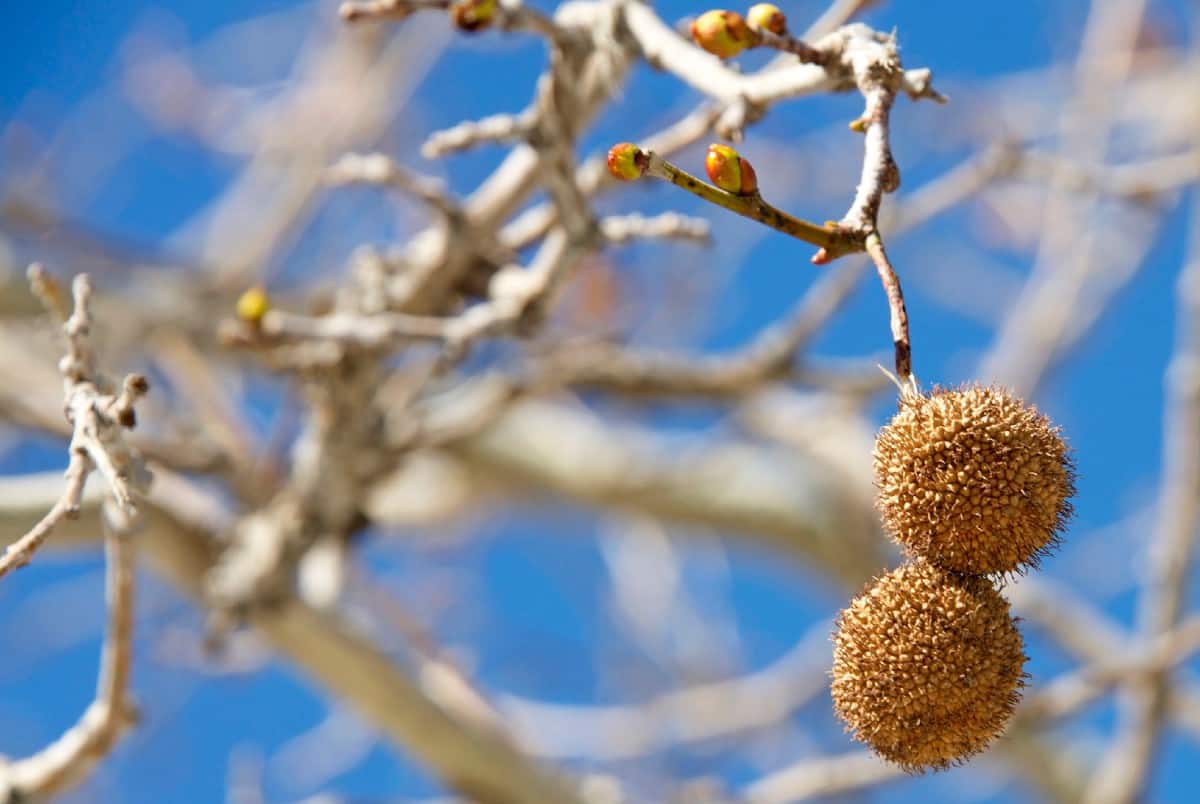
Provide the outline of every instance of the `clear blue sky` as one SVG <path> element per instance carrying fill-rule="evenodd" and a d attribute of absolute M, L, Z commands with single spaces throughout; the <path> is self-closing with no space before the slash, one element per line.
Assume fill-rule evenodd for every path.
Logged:
<path fill-rule="evenodd" d="M 600 658 L 612 659 L 613 625 L 606 607 L 605 570 L 594 545 L 586 538 L 560 539 L 562 530 L 596 531 L 595 517 L 567 507 L 506 509 L 486 524 L 477 543 L 405 558 L 367 546 L 367 559 L 396 579 L 446 572 L 460 578 L 490 620 L 468 620 L 457 635 L 476 649 L 478 676 L 483 686 L 561 701 L 609 701 L 595 668 Z M 1185 208 L 1172 210 L 1165 231 L 1138 277 L 1101 321 L 1094 336 L 1046 385 L 1037 402 L 1064 426 L 1077 452 L 1081 481 L 1072 539 L 1120 521 L 1150 503 L 1159 473 L 1163 366 L 1170 352 Z M 155 641 L 142 640 L 134 684 L 148 721 L 117 753 L 88 789 L 97 801 L 205 803 L 222 800 L 228 756 L 238 746 L 255 746 L 268 756 L 323 717 L 322 693 L 277 662 L 253 674 L 206 676 L 160 664 Z M 136 116 L 110 87 L 119 75 L 122 43 L 131 29 L 172 19 L 183 42 L 197 43 L 231 22 L 274 9 L 332 15 L 332 3 L 302 6 L 280 1 L 150 3 L 139 0 L 10 2 L 5 10 L 0 76 L 0 136 L 15 119 L 53 133 L 84 103 L 110 105 L 114 131 L 139 137 Z M 0 753 L 19 754 L 35 749 L 72 722 L 93 692 L 102 583 L 98 559 L 44 557 L 0 587 Z M 1070 60 L 1077 46 L 1087 4 L 1079 0 L 1013 0 L 1003 3 L 884 1 L 867 19 L 879 28 L 897 28 L 907 65 L 929 65 L 950 95 L 973 81 Z M 195 146 L 150 137 L 68 209 L 94 227 L 149 245 L 172 233 L 219 191 L 238 165 Z M 714 559 L 700 550 L 687 561 L 688 576 L 698 584 L 716 580 L 742 631 L 747 665 L 763 665 L 845 602 L 841 590 L 760 551 L 737 549 L 727 574 L 713 569 Z M 539 44 L 491 33 L 451 46 L 417 96 L 423 131 L 485 113 L 519 109 L 527 102 L 543 54 Z M 778 237 L 758 237 L 730 286 L 739 303 L 700 335 L 702 344 L 715 349 L 742 341 L 785 311 L 812 280 L 806 253 Z M 919 375 L 946 384 L 969 380 L 974 359 L 991 341 L 990 329 L 941 305 L 918 276 L 908 289 Z M 940 109 L 903 103 L 897 113 L 897 153 L 910 189 L 966 156 L 968 136 L 930 122 Z M 640 70 L 620 103 L 621 113 L 602 122 L 582 144 L 587 153 L 650 130 L 667 110 L 685 110 L 695 97 L 674 80 Z M 327 785 L 333 792 L 379 800 L 416 798 L 437 791 L 427 777 L 382 744 Z M 819 344 L 821 354 L 847 357 L 884 351 L 884 314 L 877 286 L 867 284 Z M 867 798 L 882 801 L 948 800 L 1021 801 L 1023 791 L 978 784 L 981 775 L 968 769 L 897 784 Z M 782 144 L 850 118 L 856 98 L 793 102 L 749 133 L 748 154 L 758 138 Z M 1200 750 L 1181 737 L 1171 736 L 1154 799 L 1186 802 L 1196 787 Z M 894 244 L 894 258 L 901 270 L 935 258 L 971 221 L 957 212 Z M 1132 584 L 1096 593 L 1071 544 L 1045 568 L 1127 622 L 1133 605 Z M 191 607 L 148 582 L 141 623 L 162 633 L 199 627 Z M 61 444 L 22 439 L 0 454 L 0 471 L 15 473 L 63 465 Z M 499 153 L 487 150 L 437 166 L 458 190 L 467 190 L 495 163 Z M 755 772 L 714 755 L 677 758 L 679 776 L 715 773 L 735 785 Z M 1184 41 L 1190 21 L 1183 1 L 1150 4 L 1168 39 Z M 1035 684 L 1068 666 L 1064 657 L 1030 633 Z M 291 801 L 319 791 L 271 770 L 265 780 L 270 801 Z M 1144 534 L 1125 534 L 1103 556 L 1134 571 Z M 709 214 L 674 195 L 657 193 L 631 203 Z M 710 421 L 706 413 L 657 411 L 658 422 L 683 428 Z M 1107 703 L 1072 721 L 1074 729 L 1107 727 L 1114 715 Z M 1016 275 L 1029 269 L 1029 255 L 1002 251 L 988 257 Z M 831 719 L 827 697 L 821 696 L 797 716 L 817 724 Z M 701 8 L 692 1 L 656 4 L 666 19 L 677 19 Z M 815 15 L 822 2 L 781 4 L 795 21 Z M 722 232 L 744 237 L 754 225 L 719 217 Z M 830 754 L 852 747 L 832 729 L 823 729 Z M 12 173 L 11 148 L 0 149 L 0 181 Z M 281 255 L 277 275 L 290 275 L 299 252 Z M 845 201 L 839 197 L 811 216 L 834 217 Z M 694 270 L 705 271 L 710 256 L 692 254 Z M 486 93 L 463 76 L 487 76 Z M 630 197 L 616 197 L 606 208 L 629 207 Z M 820 159 L 797 146 L 795 159 Z M 772 180 L 759 164 L 765 190 Z M 71 589 L 64 605 L 54 596 Z"/>

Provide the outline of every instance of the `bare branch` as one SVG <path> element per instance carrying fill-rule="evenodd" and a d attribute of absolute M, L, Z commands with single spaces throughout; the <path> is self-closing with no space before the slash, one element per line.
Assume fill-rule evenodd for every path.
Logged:
<path fill-rule="evenodd" d="M 46 539 L 64 519 L 77 516 L 87 477 L 91 469 L 90 460 L 85 452 L 72 452 L 66 475 L 65 487 L 60 498 L 38 523 L 17 541 L 7 547 L 0 559 L 0 578 L 12 571 L 29 563 L 38 549 Z"/>
<path fill-rule="evenodd" d="M 744 791 L 744 797 L 748 804 L 784 804 L 822 796 L 832 796 L 873 786 L 903 776 L 903 770 L 880 759 L 869 751 L 859 751 L 838 756 L 805 760 L 756 781 Z"/>
<path fill-rule="evenodd" d="M 66 417 L 73 427 L 63 494 L 39 522 L 0 556 L 0 578 L 15 569 L 27 564 L 44 541 L 64 519 L 77 515 L 87 477 L 94 468 L 103 476 L 116 503 L 127 512 L 132 512 L 138 487 L 145 483 L 139 457 L 124 444 L 123 430 L 135 426 L 134 404 L 148 389 L 145 379 L 139 375 L 128 375 L 118 395 L 106 392 L 107 382 L 96 373 L 94 354 L 88 337 L 92 321 L 90 312 L 91 286 L 87 274 L 80 274 L 73 283 L 74 310 L 61 325 L 67 341 L 66 354 L 58 365 L 63 378 Z M 57 284 L 40 265 L 32 265 L 29 272 L 31 286 L 52 315 L 60 316 L 66 311 Z"/>
<path fill-rule="evenodd" d="M 606 217 L 600 221 L 601 232 L 608 241 L 615 244 L 620 244 L 640 239 L 664 239 L 688 241 L 705 245 L 710 242 L 710 225 L 707 220 L 669 212 L 650 217 L 637 214 Z"/>
<path fill-rule="evenodd" d="M 29 562 L 34 552 L 63 520 L 80 514 L 86 478 L 92 469 L 99 471 L 108 484 L 109 509 L 103 523 L 106 549 L 108 626 L 102 654 L 96 698 L 73 728 L 33 756 L 0 766 L 0 792 L 4 801 L 50 796 L 78 783 L 114 746 L 133 716 L 127 697 L 132 651 L 134 565 L 130 532 L 137 513 L 135 497 L 145 490 L 146 481 L 139 457 L 124 444 L 122 432 L 136 424 L 134 405 L 149 390 L 144 376 L 128 375 L 116 395 L 107 391 L 108 382 L 95 371 L 95 358 L 89 336 L 92 324 L 90 280 L 82 273 L 73 282 L 74 309 L 63 325 L 68 350 L 58 366 L 63 378 L 67 417 L 73 426 L 65 491 L 46 516 L 0 558 L 0 576 Z M 37 264 L 30 269 L 31 286 L 53 315 L 61 316 L 64 311 L 54 280 Z"/>
<path fill-rule="evenodd" d="M 409 750 L 436 772 L 448 788 L 476 801 L 582 804 L 582 796 L 569 781 L 533 763 L 483 718 L 474 702 L 457 698 L 443 684 L 439 697 L 402 672 L 360 631 L 333 615 L 321 613 L 293 598 L 276 608 L 257 610 L 251 618 L 251 625 L 275 647 L 311 676 L 345 700 L 403 749 Z M 162 470 L 144 506 L 142 547 L 153 568 L 181 590 L 199 601 L 203 599 L 205 580 L 216 554 L 213 528 L 229 527 L 229 516 L 221 503 L 186 479 Z M 91 534 L 97 525 L 97 507 L 85 508 Z"/>
<path fill-rule="evenodd" d="M 96 697 L 75 725 L 55 741 L 32 756 L 0 766 L 0 800 L 15 801 L 52 796 L 78 784 L 90 773 L 94 766 L 112 751 L 122 734 L 136 720 L 136 713 L 128 696 L 131 665 L 134 612 L 134 558 L 132 536 L 125 525 L 105 525 L 106 583 L 108 622 L 102 653 Z M 114 510 L 112 517 L 121 518 L 122 514 Z"/>
<path fill-rule="evenodd" d="M 475 121 L 466 121 L 444 130 L 432 133 L 421 147 L 421 152 L 424 157 L 430 159 L 442 157 L 452 153 L 469 149 L 487 143 L 510 143 L 524 139 L 532 132 L 535 125 L 535 113 L 531 110 L 518 115 L 498 114 Z"/>
<path fill-rule="evenodd" d="M 1200 521 L 1200 455 L 1194 448 L 1200 441 L 1200 210 L 1194 208 L 1187 262 L 1178 279 L 1177 347 L 1166 372 L 1167 396 L 1163 428 L 1163 484 L 1150 573 L 1139 601 L 1139 623 L 1144 641 L 1152 642 L 1168 634 L 1179 617 L 1194 556 L 1197 526 Z M 1162 671 L 1127 685 L 1128 696 L 1117 737 L 1088 790 L 1090 802 L 1129 802 L 1141 798 L 1161 730 L 1168 713 L 1169 675 Z"/>
<path fill-rule="evenodd" d="M 432 178 L 416 174 L 404 169 L 384 154 L 346 154 L 327 170 L 327 180 L 336 186 L 352 183 L 364 183 L 390 187 L 419 199 L 444 215 L 450 216 L 460 214 L 458 204 L 450 198 L 442 182 Z"/>

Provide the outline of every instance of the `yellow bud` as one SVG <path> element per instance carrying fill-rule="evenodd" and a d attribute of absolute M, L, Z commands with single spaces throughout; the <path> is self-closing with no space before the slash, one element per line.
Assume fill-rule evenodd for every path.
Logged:
<path fill-rule="evenodd" d="M 455 0 L 450 7 L 450 15 L 456 27 L 466 32 L 473 32 L 488 26 L 493 20 L 497 11 L 497 0 Z"/>
<path fill-rule="evenodd" d="M 264 289 L 256 286 L 245 291 L 238 299 L 236 305 L 236 313 L 238 318 L 247 323 L 257 326 L 270 307 L 270 300 Z"/>
<path fill-rule="evenodd" d="M 747 13 L 746 20 L 751 28 L 762 29 L 778 35 L 786 34 L 787 26 L 786 15 L 776 6 L 769 3 L 760 3 L 751 7 Z"/>
<path fill-rule="evenodd" d="M 708 177 L 720 189 L 739 195 L 749 195 L 758 191 L 755 171 L 748 161 L 741 157 L 732 147 L 722 144 L 711 144 L 708 150 L 705 161 L 705 166 Z"/>
<path fill-rule="evenodd" d="M 756 37 L 741 16 L 735 12 L 722 10 L 711 10 L 697 17 L 691 27 L 692 38 L 701 48 L 723 59 L 731 58 L 755 44 Z"/>
<path fill-rule="evenodd" d="M 638 179 L 644 175 L 648 161 L 646 154 L 633 144 L 628 142 L 617 144 L 608 151 L 607 164 L 610 173 L 618 180 L 627 181 Z"/>

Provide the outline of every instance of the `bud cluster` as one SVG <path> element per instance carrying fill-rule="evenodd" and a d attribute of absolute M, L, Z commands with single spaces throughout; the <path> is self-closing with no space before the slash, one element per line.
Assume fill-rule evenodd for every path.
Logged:
<path fill-rule="evenodd" d="M 761 45 L 763 32 L 780 36 L 787 34 L 786 16 L 777 6 L 767 3 L 760 3 L 751 7 L 745 17 L 733 11 L 723 10 L 710 10 L 697 17 L 691 25 L 691 34 L 694 42 L 708 52 L 722 59 L 732 58 L 745 50 Z"/>
<path fill-rule="evenodd" d="M 949 767 L 984 749 L 1003 729 L 1016 704 L 1024 680 L 1022 641 L 1006 602 L 992 581 L 1030 569 L 1055 545 L 1070 513 L 1075 478 L 1069 451 L 1058 429 L 1033 407 L 997 388 L 967 387 L 924 394 L 902 393 L 899 411 L 878 435 L 874 452 L 877 503 L 886 532 L 906 550 L 911 562 L 880 578 L 841 613 L 835 638 L 832 692 L 836 711 L 851 731 L 883 757 L 910 770 Z"/>

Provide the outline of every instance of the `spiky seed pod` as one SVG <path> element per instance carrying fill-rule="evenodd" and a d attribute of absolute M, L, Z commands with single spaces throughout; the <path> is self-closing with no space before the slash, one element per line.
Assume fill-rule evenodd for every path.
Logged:
<path fill-rule="evenodd" d="M 496 15 L 497 9 L 497 0 L 456 0 L 449 7 L 450 16 L 455 26 L 465 32 L 474 32 L 482 29 L 490 25 Z"/>
<path fill-rule="evenodd" d="M 956 575 L 919 560 L 880 577 L 840 614 L 835 634 L 832 691 L 835 711 L 856 738 L 869 744 L 880 756 L 910 771 L 949 767 L 983 750 L 1001 732 L 1017 704 L 1024 677 L 1022 640 L 1006 601 L 986 578 Z"/>
<path fill-rule="evenodd" d="M 633 144 L 627 142 L 618 144 L 610 148 L 607 157 L 607 164 L 609 172 L 618 180 L 627 181 L 635 180 L 643 176 L 648 166 L 648 161 L 646 153 Z"/>
<path fill-rule="evenodd" d="M 756 43 L 757 39 L 741 15 L 735 12 L 723 10 L 710 10 L 696 18 L 691 27 L 692 38 L 701 48 L 722 59 L 732 58 Z"/>
<path fill-rule="evenodd" d="M 270 307 L 270 301 L 265 289 L 256 286 L 248 289 L 241 294 L 236 303 L 236 314 L 239 319 L 249 324 L 257 326 Z"/>
<path fill-rule="evenodd" d="M 1035 409 L 999 388 L 967 387 L 954 390 L 936 390 L 929 396 L 911 394 L 902 396 L 898 413 L 879 433 L 874 450 L 875 479 L 879 491 L 877 503 L 887 532 L 910 552 L 944 568 L 967 574 L 1005 574 L 1033 567 L 1056 543 L 1072 511 L 1070 500 L 1074 492 L 1074 471 L 1069 451 L 1057 428 Z"/>
<path fill-rule="evenodd" d="M 759 3 L 749 9 L 746 16 L 746 21 L 752 29 L 759 28 L 778 35 L 784 35 L 787 30 L 787 23 L 785 14 L 775 5 L 768 3 Z"/>
<path fill-rule="evenodd" d="M 739 195 L 750 195 L 758 191 L 756 174 L 750 163 L 739 155 L 737 151 L 728 145 L 720 144 L 711 144 L 707 152 L 705 162 L 706 173 L 711 181 L 722 190 Z"/>

